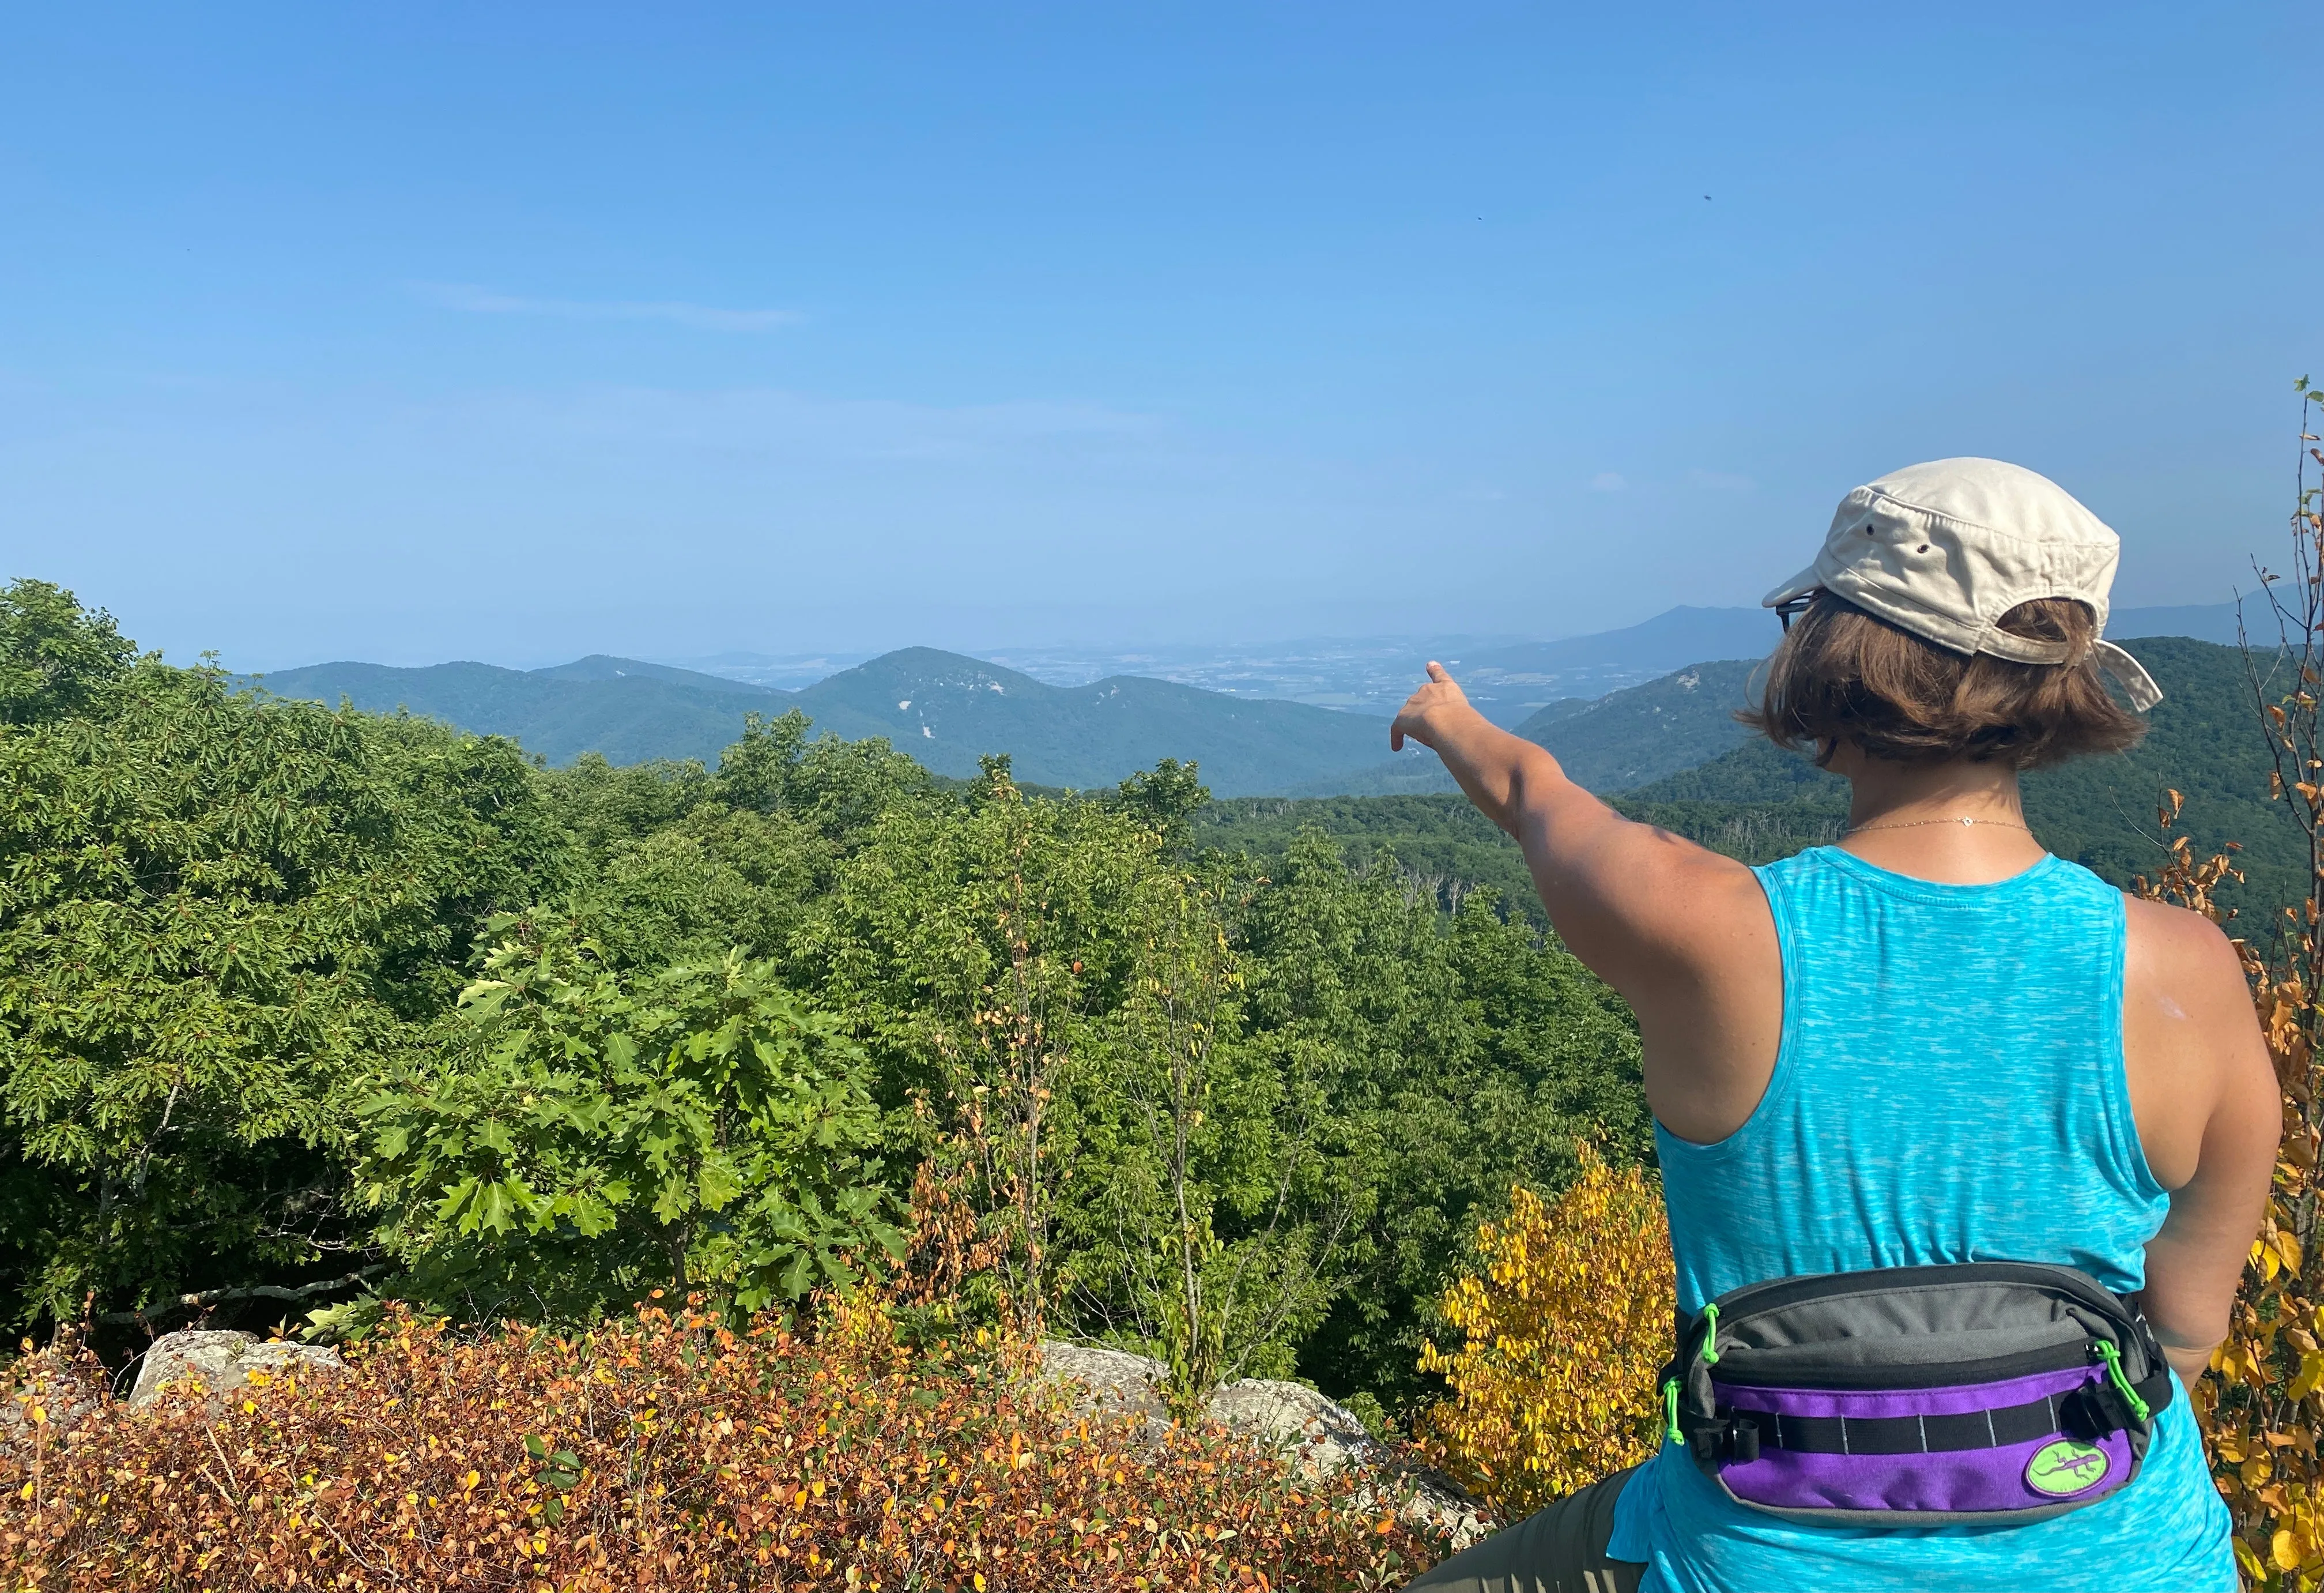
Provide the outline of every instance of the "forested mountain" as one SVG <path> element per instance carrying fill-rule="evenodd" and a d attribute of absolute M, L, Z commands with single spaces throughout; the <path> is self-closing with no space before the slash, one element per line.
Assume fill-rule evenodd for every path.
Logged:
<path fill-rule="evenodd" d="M 401 709 L 480 735 L 505 736 L 557 765 L 592 751 L 618 764 L 663 758 L 713 758 L 739 734 L 747 711 L 780 713 L 788 694 L 715 677 L 635 661 L 595 655 L 566 664 L 530 671 L 466 662 L 409 669 L 359 662 L 334 662 L 274 671 L 253 679 L 264 690 L 283 698 L 337 704 L 343 698 L 365 713 L 391 714 Z"/>
<path fill-rule="evenodd" d="M 846 736 L 884 736 L 936 773 L 973 777 L 981 756 L 1006 753 L 1019 778 L 1043 784 L 1086 789 L 1111 785 L 1164 757 L 1200 762 L 1204 783 L 1217 792 L 1240 794 L 1275 791 L 1376 761 L 1386 752 L 1387 725 L 1380 719 L 1296 703 L 1246 699 L 1138 676 L 1118 676 L 1076 687 L 1051 686 L 998 666 L 933 649 L 913 648 L 886 654 L 798 692 L 789 700 L 820 725 Z"/>
<path fill-rule="evenodd" d="M 1692 663 L 1662 678 L 1592 699 L 1568 698 L 1536 710 L 1516 725 L 1514 732 L 1549 749 L 1576 783 L 1599 793 L 1618 792 L 1704 762 L 1742 741 L 1746 734 L 1732 716 L 1745 701 L 1746 686 L 1755 665 L 1748 660 Z M 1457 790 L 1434 756 L 1423 751 L 1374 764 L 1332 782 L 1313 782 L 1293 793 L 1303 796 L 1426 794 Z"/>
<path fill-rule="evenodd" d="M 746 715 L 801 709 L 820 727 L 845 737 L 886 736 L 936 773 L 972 778 L 982 755 L 1006 752 L 1027 782 L 1075 789 L 1109 786 L 1164 757 L 1199 762 L 1214 790 L 1236 793 L 1280 790 L 1379 760 L 1386 749 L 1383 721 L 1295 703 L 1250 699 L 1130 675 L 1077 687 L 1055 687 L 989 663 L 931 648 L 890 653 L 792 693 L 660 665 L 600 655 L 529 672 L 465 662 L 410 670 L 360 663 L 324 664 L 266 674 L 257 683 L 277 696 L 335 703 L 344 697 L 365 713 L 410 712 L 479 734 L 506 736 L 557 765 L 593 752 L 617 764 L 688 757 L 711 762 L 742 733 Z"/>
<path fill-rule="evenodd" d="M 1699 764 L 1741 742 L 1747 734 L 1733 716 L 1746 699 L 1748 683 L 1757 665 L 1748 660 L 1695 663 L 1655 681 L 1611 694 L 1597 702 L 1552 705 L 1517 727 L 1517 733 L 1550 750 L 1578 784 L 1597 792 L 1623 792 Z"/>
<path fill-rule="evenodd" d="M 2248 909 L 2297 898 L 2307 876 L 2306 845 L 2282 803 L 2268 801 L 2270 762 L 2243 654 L 2236 648 L 2179 637 L 2151 637 L 2127 644 L 2165 691 L 2143 744 L 2129 752 L 2032 773 L 2024 782 L 2027 816 L 2044 844 L 2120 884 L 2156 867 L 2161 855 L 2156 810 L 2166 791 L 2176 789 L 2187 799 L 2178 829 L 2205 851 L 2236 842 L 2246 883 L 2224 888 L 2221 898 Z M 1687 833 L 1715 837 L 1744 826 L 1773 854 L 1833 834 L 1845 811 L 1845 783 L 1756 738 L 1709 761 L 1625 792 L 1625 801 Z"/>

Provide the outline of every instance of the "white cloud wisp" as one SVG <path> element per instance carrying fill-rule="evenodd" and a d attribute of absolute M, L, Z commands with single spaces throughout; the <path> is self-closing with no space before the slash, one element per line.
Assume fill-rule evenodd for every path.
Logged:
<path fill-rule="evenodd" d="M 798 323 L 804 318 L 796 312 L 779 310 L 735 310 L 675 301 L 577 301 L 509 294 L 471 284 L 447 283 L 414 283 L 411 290 L 425 301 L 444 308 L 467 313 L 548 317 L 585 320 L 639 320 L 659 321 L 701 330 L 760 334 Z"/>

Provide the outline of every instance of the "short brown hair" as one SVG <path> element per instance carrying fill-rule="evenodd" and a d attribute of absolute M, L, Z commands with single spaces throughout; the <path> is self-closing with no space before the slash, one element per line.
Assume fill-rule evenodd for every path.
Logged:
<path fill-rule="evenodd" d="M 1902 762 L 2000 761 L 2020 771 L 2048 766 L 2084 754 L 2122 751 L 2141 739 L 2145 723 L 2110 696 L 2090 655 L 2096 625 L 2089 607 L 2069 597 L 2022 603 L 2001 616 L 1999 627 L 2019 636 L 2066 644 L 2069 660 L 2053 665 L 2019 662 L 1981 653 L 1966 657 L 1918 636 L 1827 592 L 1819 592 L 1770 658 L 1759 706 L 1737 717 L 1779 746 L 1797 751 L 1812 746 L 1818 765 L 1826 764 L 1842 742 L 1853 743 L 1871 756 Z"/>

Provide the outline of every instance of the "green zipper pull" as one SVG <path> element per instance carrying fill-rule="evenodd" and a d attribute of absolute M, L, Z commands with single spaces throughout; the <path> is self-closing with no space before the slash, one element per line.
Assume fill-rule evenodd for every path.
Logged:
<path fill-rule="evenodd" d="M 1703 1365 L 1716 1365 L 1720 1358 L 1716 1349 L 1719 1309 L 1715 1303 L 1707 1303 L 1703 1308 L 1703 1315 L 1708 1324 L 1700 1351 L 1700 1358 Z"/>
<path fill-rule="evenodd" d="M 1665 1381 L 1662 1391 L 1667 1426 L 1667 1437 L 1672 1443 L 1682 1443 L 1684 1440 L 1679 1425 L 1678 1407 L 1680 1389 L 1675 1378 Z"/>
<path fill-rule="evenodd" d="M 2151 1421 L 2152 1411 L 2121 1368 L 2119 1349 L 2108 1339 L 2095 1340 L 2094 1348 L 2106 1365 L 2110 1379 L 2127 1404 L 2136 1420 L 2143 1423 Z"/>

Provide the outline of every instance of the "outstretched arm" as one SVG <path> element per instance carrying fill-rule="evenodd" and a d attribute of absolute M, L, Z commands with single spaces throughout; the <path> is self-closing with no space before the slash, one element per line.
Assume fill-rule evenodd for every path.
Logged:
<path fill-rule="evenodd" d="M 1547 750 L 1494 727 L 1476 711 L 1441 664 L 1430 662 L 1429 682 L 1413 694 L 1391 727 L 1391 747 L 1414 740 L 1434 748 L 1472 803 L 1518 842 L 1552 922 L 1570 949 L 1626 998 L 1637 1014 L 1648 1057 L 1646 1092 L 1657 1117 L 1683 1138 L 1720 1139 L 1747 1116 L 1766 1086 L 1781 1022 L 1780 960 L 1764 894 L 1748 868 L 1656 828 L 1627 820 L 1570 779 Z"/>
<path fill-rule="evenodd" d="M 1491 820 L 1526 847 L 1528 864 L 1534 862 L 1534 848 L 1526 841 L 1528 828 L 1543 829 L 1542 841 L 1568 844 L 1584 832 L 1628 824 L 1600 801 L 1571 781 L 1546 749 L 1495 727 L 1476 710 L 1440 662 L 1428 662 L 1429 681 L 1412 695 L 1390 727 L 1391 750 L 1401 750 L 1407 737 L 1434 750 L 1470 800 Z"/>
<path fill-rule="evenodd" d="M 1434 749 L 1471 801 L 1519 844 L 1552 922 L 1571 949 L 1635 1004 L 1675 972 L 1674 963 L 1702 940 L 1699 930 L 1702 890 L 1755 884 L 1742 866 L 1652 826 L 1628 820 L 1572 781 L 1546 749 L 1495 727 L 1474 709 L 1441 663 L 1428 663 L 1429 682 L 1413 694 L 1390 727 L 1391 747 L 1400 750 L 1407 737 Z"/>

